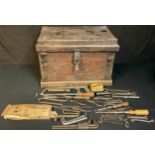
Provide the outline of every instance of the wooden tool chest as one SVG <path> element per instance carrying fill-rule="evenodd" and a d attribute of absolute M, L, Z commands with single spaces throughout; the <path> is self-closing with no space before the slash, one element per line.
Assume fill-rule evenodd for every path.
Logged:
<path fill-rule="evenodd" d="M 116 39 L 109 30 L 106 26 L 44 26 L 42 29 L 36 45 L 36 51 L 38 52 L 41 74 L 41 87 L 64 86 L 82 85 L 86 85 L 92 83 L 99 83 L 97 82 L 103 83 L 106 85 L 112 85 L 112 78 L 111 80 L 113 66 L 114 62 L 115 52 L 119 50 L 119 46 Z"/>

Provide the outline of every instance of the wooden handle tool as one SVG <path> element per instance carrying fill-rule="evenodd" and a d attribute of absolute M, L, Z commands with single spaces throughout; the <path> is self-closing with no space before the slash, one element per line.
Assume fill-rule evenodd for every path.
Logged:
<path fill-rule="evenodd" d="M 102 113 L 115 114 L 126 114 L 140 116 L 148 116 L 149 114 L 149 110 L 145 109 L 136 109 L 136 110 L 122 111 L 107 111 L 95 112 L 98 113 Z"/>

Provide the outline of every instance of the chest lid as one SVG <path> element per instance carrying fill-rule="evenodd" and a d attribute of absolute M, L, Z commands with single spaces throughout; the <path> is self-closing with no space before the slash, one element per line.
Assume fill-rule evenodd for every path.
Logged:
<path fill-rule="evenodd" d="M 80 51 L 84 52 L 107 51 L 117 51 L 119 50 L 119 46 L 117 42 L 117 40 L 114 36 L 106 26 L 44 26 L 41 31 L 40 35 L 37 41 L 36 48 L 37 52 L 71 52 Z"/>

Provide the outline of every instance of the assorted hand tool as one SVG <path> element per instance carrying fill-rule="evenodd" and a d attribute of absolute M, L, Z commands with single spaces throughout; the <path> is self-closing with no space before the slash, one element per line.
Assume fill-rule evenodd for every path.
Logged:
<path fill-rule="evenodd" d="M 138 109 L 134 110 L 122 111 L 100 111 L 95 113 L 103 113 L 116 114 L 123 114 L 134 115 L 141 116 L 145 116 L 149 115 L 149 111 L 146 109 Z"/>
<path fill-rule="evenodd" d="M 61 118 L 61 123 L 64 125 L 68 125 L 72 124 L 83 121 L 83 120 L 87 120 L 87 116 L 88 115 L 84 114 L 80 116 L 69 120 L 64 119 L 66 118 Z"/>
<path fill-rule="evenodd" d="M 5 119 L 18 120 L 33 120 L 50 119 L 54 119 L 55 121 L 59 121 L 60 125 L 53 125 L 51 129 L 98 129 L 102 125 L 106 124 L 106 123 L 110 124 L 119 125 L 129 128 L 131 123 L 141 122 L 151 124 L 149 123 L 154 123 L 154 120 L 150 118 L 149 111 L 148 109 L 136 109 L 130 108 L 133 106 L 129 102 L 124 100 L 129 98 L 136 99 L 140 98 L 136 92 L 132 92 L 128 90 L 124 90 L 104 88 L 104 86 L 100 84 L 93 84 L 88 87 L 84 86 L 68 87 L 48 88 L 44 89 L 40 93 L 36 95 L 40 104 L 34 104 L 8 105 L 2 114 Z M 89 118 L 92 113 L 95 119 Z"/>
<path fill-rule="evenodd" d="M 98 129 L 99 127 L 99 123 L 97 121 L 93 120 L 87 120 L 89 121 L 80 122 L 76 124 L 72 125 L 54 125 L 53 124 L 52 129 L 57 130 L 65 130 L 63 129 L 72 130 L 70 129 L 74 130 L 76 129 L 83 130 L 94 129 Z"/>
<path fill-rule="evenodd" d="M 111 105 L 98 109 L 95 110 L 96 113 L 104 113 L 105 110 L 119 108 L 124 107 L 128 107 L 129 105 L 129 103 L 127 102 L 121 102 L 123 103 L 119 103 L 117 104 Z"/>
<path fill-rule="evenodd" d="M 137 99 L 140 98 L 137 94 L 136 92 L 132 92 L 128 90 L 124 90 L 114 89 L 109 89 L 105 88 L 103 92 L 96 92 L 96 99 L 100 98 L 105 99 L 103 98 L 108 99 L 109 98 L 113 99 L 122 98 L 122 99 L 133 98 Z"/>
<path fill-rule="evenodd" d="M 137 122 L 150 123 L 148 124 L 153 123 L 154 123 L 154 120 L 149 118 L 148 116 L 136 116 L 132 115 L 131 117 L 131 115 L 121 114 L 109 113 L 111 114 L 107 113 L 104 113 L 103 115 L 102 113 L 98 119 L 98 123 L 103 124 L 105 123 L 118 125 L 125 126 L 123 127 L 129 128 L 131 123 Z"/>

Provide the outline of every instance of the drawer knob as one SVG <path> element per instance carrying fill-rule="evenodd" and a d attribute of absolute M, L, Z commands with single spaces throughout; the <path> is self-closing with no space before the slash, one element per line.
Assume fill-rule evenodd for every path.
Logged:
<path fill-rule="evenodd" d="M 79 71 L 79 69 L 81 62 L 80 57 L 80 53 L 81 52 L 77 51 L 75 52 L 74 53 L 74 60 L 75 70 L 78 71 Z"/>

